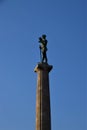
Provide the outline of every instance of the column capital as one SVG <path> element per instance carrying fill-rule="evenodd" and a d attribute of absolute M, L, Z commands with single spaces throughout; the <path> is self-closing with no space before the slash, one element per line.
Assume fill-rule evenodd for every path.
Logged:
<path fill-rule="evenodd" d="M 34 71 L 35 72 L 37 72 L 41 70 L 44 71 L 50 72 L 52 70 L 53 66 L 46 63 L 38 63 L 35 68 Z"/>

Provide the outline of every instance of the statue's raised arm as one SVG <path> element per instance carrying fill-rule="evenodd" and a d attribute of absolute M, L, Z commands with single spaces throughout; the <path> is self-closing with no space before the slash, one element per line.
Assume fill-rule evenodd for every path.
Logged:
<path fill-rule="evenodd" d="M 48 41 L 46 39 L 46 35 L 41 35 L 43 36 L 39 38 L 39 42 L 40 44 L 39 49 L 40 47 L 40 52 L 41 62 L 47 63 L 47 53 L 46 55 L 47 49 L 47 43 Z"/>

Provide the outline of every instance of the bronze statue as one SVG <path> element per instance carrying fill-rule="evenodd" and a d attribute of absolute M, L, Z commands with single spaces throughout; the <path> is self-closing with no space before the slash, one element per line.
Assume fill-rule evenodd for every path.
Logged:
<path fill-rule="evenodd" d="M 47 43 L 48 41 L 46 39 L 46 35 L 41 35 L 43 36 L 39 38 L 39 42 L 40 44 L 39 49 L 40 47 L 40 52 L 41 62 L 47 63 L 47 54 L 46 56 L 47 48 Z"/>

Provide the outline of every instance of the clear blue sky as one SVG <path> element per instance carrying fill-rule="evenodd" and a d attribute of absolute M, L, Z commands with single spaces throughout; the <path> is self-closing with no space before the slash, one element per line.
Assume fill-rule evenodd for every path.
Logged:
<path fill-rule="evenodd" d="M 87 4 L 86 0 L 0 0 L 0 130 L 35 130 L 35 107 L 36 101 L 36 84 L 37 76 L 34 72 L 34 68 L 40 60 L 39 54 L 39 50 L 38 37 L 43 34 L 47 34 L 48 46 L 48 63 L 54 66 L 53 70 L 50 73 L 50 92 L 51 102 L 52 130 L 87 130 L 87 120 L 86 101 L 87 95 L 86 97 L 87 92 L 86 87 L 87 83 L 86 57 L 87 56 L 86 51 L 86 38 L 87 34 L 86 29 Z"/>

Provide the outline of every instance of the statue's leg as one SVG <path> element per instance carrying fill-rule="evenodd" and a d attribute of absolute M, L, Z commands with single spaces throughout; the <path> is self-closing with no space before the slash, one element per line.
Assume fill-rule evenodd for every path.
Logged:
<path fill-rule="evenodd" d="M 46 52 L 44 54 L 44 59 L 47 64 L 47 59 Z"/>
<path fill-rule="evenodd" d="M 42 57 L 42 62 L 44 62 L 44 54 Z"/>
<path fill-rule="evenodd" d="M 46 60 L 46 64 L 47 62 L 47 56 L 45 58 Z"/>

